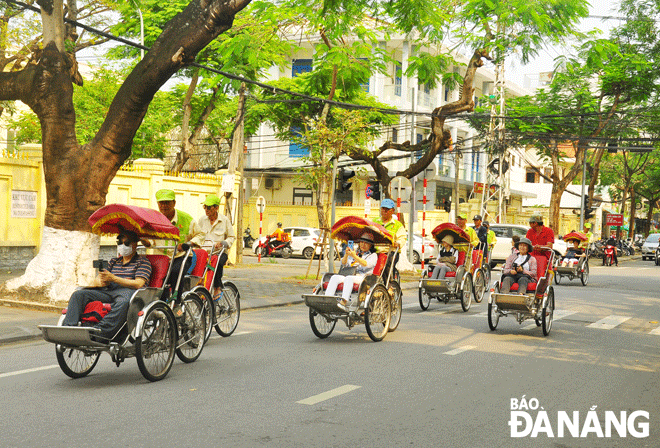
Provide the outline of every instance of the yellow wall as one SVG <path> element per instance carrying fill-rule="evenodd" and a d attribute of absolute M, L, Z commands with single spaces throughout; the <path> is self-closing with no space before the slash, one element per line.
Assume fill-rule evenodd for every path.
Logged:
<path fill-rule="evenodd" d="M 20 157 L 0 155 L 0 237 L 3 241 L 2 246 L 18 246 L 39 247 L 46 202 L 46 197 L 40 151 L 38 144 L 21 147 Z M 155 192 L 162 188 L 174 189 L 177 199 L 176 208 L 191 214 L 196 220 L 203 215 L 202 201 L 207 194 L 214 193 L 222 197 L 221 187 L 223 171 L 212 174 L 175 174 L 163 172 L 163 161 L 152 159 L 141 159 L 134 162 L 133 166 L 119 171 L 110 186 L 106 203 L 122 203 L 157 209 Z M 279 201 L 272 204 L 272 198 L 268 198 L 263 220 L 263 234 L 273 233 L 278 221 L 285 226 L 299 226 L 318 227 L 316 206 L 287 205 L 283 197 L 278 197 Z M 33 191 L 37 193 L 37 218 L 11 218 L 11 194 L 12 190 Z M 529 216 L 540 212 L 547 219 L 548 209 L 530 208 L 523 210 L 519 202 L 514 202 L 507 207 L 507 222 L 527 225 Z M 244 205 L 243 229 L 249 224 L 253 237 L 259 234 L 259 215 L 255 208 L 256 198 L 252 197 Z M 427 236 L 435 226 L 448 220 L 448 214 L 441 210 L 426 211 L 424 226 Z M 561 217 L 559 236 L 579 227 L 579 216 L 567 213 Z M 336 219 L 351 215 L 364 216 L 364 207 L 336 207 Z M 471 216 L 478 212 L 479 201 L 474 199 L 460 205 L 460 210 Z M 374 204 L 368 217 L 372 220 L 378 218 L 378 204 Z M 422 210 L 417 213 L 416 233 L 421 233 Z M 492 203 L 487 206 L 493 217 L 496 213 L 497 204 Z M 114 240 L 104 238 L 101 244 L 113 244 Z M 234 185 L 235 192 L 241 182 L 237 178 Z M 285 197 L 290 201 L 291 193 Z"/>

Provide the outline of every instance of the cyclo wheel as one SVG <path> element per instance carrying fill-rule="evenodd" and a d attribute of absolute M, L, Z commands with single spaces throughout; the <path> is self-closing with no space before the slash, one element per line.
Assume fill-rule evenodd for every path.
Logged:
<path fill-rule="evenodd" d="M 164 302 L 159 302 L 148 311 L 140 334 L 135 341 L 136 360 L 141 373 L 149 381 L 159 381 L 167 375 L 173 364 L 177 338 L 176 322 L 172 313 Z"/>
<path fill-rule="evenodd" d="M 495 331 L 499 322 L 500 315 L 497 308 L 497 304 L 493 300 L 492 295 L 490 300 L 489 298 L 488 309 L 488 324 L 491 331 Z M 499 294 L 499 284 L 495 288 L 495 292 Z"/>
<path fill-rule="evenodd" d="M 422 283 L 420 280 L 418 291 L 420 308 L 424 311 L 428 309 L 430 304 L 431 298 L 429 294 L 422 288 Z M 428 278 L 428 277 L 426 270 L 423 274 L 422 279 Z"/>
<path fill-rule="evenodd" d="M 176 320 L 179 326 L 179 337 L 176 352 L 178 358 L 185 363 L 190 363 L 195 361 L 200 355 L 203 349 L 205 340 L 206 330 L 205 324 L 206 320 L 204 304 L 201 298 L 194 293 L 188 293 L 182 300 L 183 315 Z"/>
<path fill-rule="evenodd" d="M 197 287 L 193 290 L 202 300 L 204 304 L 205 314 L 205 343 L 209 340 L 211 333 L 213 329 L 215 318 L 215 304 L 209 291 L 202 287 Z"/>
<path fill-rule="evenodd" d="M 547 300 L 546 307 L 543 308 L 542 313 L 542 328 L 544 336 L 548 336 L 550 332 L 552 326 L 555 306 L 554 291 L 552 287 L 549 287 Z"/>
<path fill-rule="evenodd" d="M 365 324 L 368 335 L 373 341 L 377 342 L 382 340 L 388 332 L 391 316 L 390 300 L 388 292 L 384 285 L 378 284 L 373 289 L 370 296 L 368 304 L 365 310 Z"/>
<path fill-rule="evenodd" d="M 472 288 L 472 277 L 470 273 L 465 273 L 465 279 L 463 283 L 463 289 L 461 292 L 461 306 L 464 312 L 466 312 L 470 309 L 472 298 L 473 293 Z"/>
<path fill-rule="evenodd" d="M 486 263 L 481 266 L 481 268 L 484 272 L 485 284 L 486 292 L 488 289 L 488 287 L 491 281 L 491 269 L 490 264 Z"/>
<path fill-rule="evenodd" d="M 327 338 L 331 334 L 335 327 L 337 320 L 329 320 L 311 308 L 309 308 L 309 315 L 310 325 L 314 334 L 321 339 Z"/>
<path fill-rule="evenodd" d="M 240 317 L 240 293 L 234 283 L 229 281 L 223 282 L 222 297 L 216 301 L 214 309 L 216 321 L 215 322 L 215 329 L 218 334 L 224 337 L 228 337 L 232 335 L 237 327 Z"/>
<path fill-rule="evenodd" d="M 589 276 L 589 265 L 587 261 L 585 261 L 584 270 L 585 271 L 581 273 L 581 282 L 583 286 L 586 286 L 588 284 Z"/>
<path fill-rule="evenodd" d="M 483 268 L 480 268 L 476 270 L 473 281 L 473 286 L 472 284 L 473 289 L 474 299 L 476 303 L 480 303 L 482 301 L 486 291 L 486 275 Z"/>
<path fill-rule="evenodd" d="M 81 350 L 73 348 L 56 345 L 56 357 L 61 370 L 68 376 L 75 379 L 87 376 L 95 367 L 100 357 L 100 352 L 98 351 L 93 352 L 88 350 Z"/>
<path fill-rule="evenodd" d="M 398 326 L 400 322 L 402 314 L 402 292 L 398 282 L 392 280 L 388 289 L 389 294 L 390 292 L 391 304 L 391 315 L 389 327 L 388 331 L 391 332 L 395 330 Z"/>

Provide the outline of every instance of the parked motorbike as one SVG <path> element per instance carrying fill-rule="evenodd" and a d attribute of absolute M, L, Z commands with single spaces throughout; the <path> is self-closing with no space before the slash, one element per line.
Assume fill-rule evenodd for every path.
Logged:
<path fill-rule="evenodd" d="M 255 240 L 254 236 L 253 238 L 249 226 L 244 230 L 243 240 L 244 244 L 243 247 L 247 248 L 251 248 L 253 243 Z"/>
<path fill-rule="evenodd" d="M 286 241 L 272 240 L 270 236 L 267 236 L 266 239 L 257 246 L 257 254 L 260 251 L 262 257 L 269 256 L 281 256 L 284 258 L 289 258 L 293 251 L 290 241 Z M 273 241 L 273 244 L 270 242 Z"/>

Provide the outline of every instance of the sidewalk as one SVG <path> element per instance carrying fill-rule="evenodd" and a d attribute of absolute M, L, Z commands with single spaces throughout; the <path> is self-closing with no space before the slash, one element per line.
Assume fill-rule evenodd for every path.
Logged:
<path fill-rule="evenodd" d="M 316 283 L 316 280 L 301 280 L 308 270 L 308 262 L 297 265 L 285 264 L 282 259 L 263 259 L 260 264 L 256 264 L 256 258 L 245 257 L 241 266 L 226 266 L 223 275 L 225 281 L 231 281 L 239 288 L 242 310 L 298 304 L 303 302 L 301 295 L 310 292 Z M 36 325 L 47 324 L 56 324 L 62 309 L 61 307 L 41 304 L 20 303 L 9 301 L 0 296 L 0 344 L 42 338 Z M 0 283 L 23 274 L 23 270 L 15 271 L 0 271 Z M 416 289 L 418 284 L 416 279 L 403 282 L 402 289 Z M 310 276 L 316 275 L 317 261 L 310 268 Z M 321 276 L 325 273 L 322 267 Z"/>

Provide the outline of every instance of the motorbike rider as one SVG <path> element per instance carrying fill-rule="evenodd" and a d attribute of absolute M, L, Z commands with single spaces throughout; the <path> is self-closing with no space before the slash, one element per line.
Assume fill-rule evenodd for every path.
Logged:
<path fill-rule="evenodd" d="M 270 248 L 269 252 L 273 250 L 284 242 L 285 242 L 285 233 L 282 228 L 282 223 L 278 221 L 276 230 L 272 234 L 268 236 L 270 238 L 269 243 Z"/>
<path fill-rule="evenodd" d="M 611 246 L 614 248 L 612 249 L 613 255 L 613 260 L 615 264 L 615 266 L 618 266 L 617 247 L 617 242 L 615 237 L 611 235 L 607 241 L 606 242 L 606 246 Z M 605 260 L 606 255 L 604 254 L 603 256 Z"/>
<path fill-rule="evenodd" d="M 215 277 L 213 294 L 215 299 L 220 294 L 222 286 L 222 279 L 223 267 L 228 259 L 227 251 L 236 239 L 233 227 L 230 220 L 226 216 L 219 214 L 220 198 L 214 194 L 209 194 L 202 204 L 205 211 L 205 216 L 200 217 L 198 221 L 192 223 L 189 236 L 191 244 L 200 247 L 208 240 L 212 241 L 214 251 L 224 245 L 225 249 L 221 256 L 217 267 L 218 273 Z"/>

